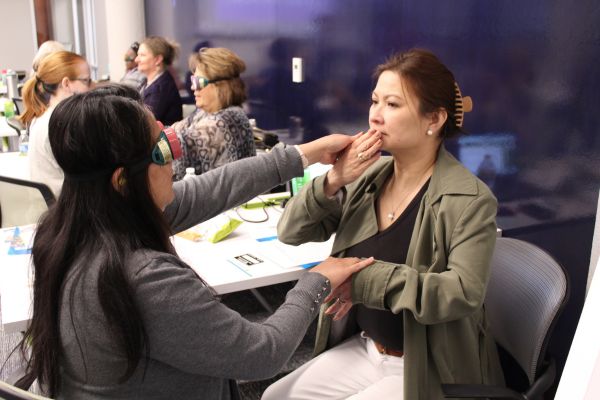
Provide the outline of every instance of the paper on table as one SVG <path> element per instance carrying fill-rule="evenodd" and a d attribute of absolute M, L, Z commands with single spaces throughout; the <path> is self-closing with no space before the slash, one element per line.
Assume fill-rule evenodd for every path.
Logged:
<path fill-rule="evenodd" d="M 2 310 L 2 321 L 5 325 L 22 321 L 25 316 L 29 315 L 32 295 L 33 270 L 30 265 L 31 261 L 31 248 L 35 225 L 29 225 L 20 227 L 8 228 L 0 230 L 0 266 L 2 279 L 0 279 L 0 306 Z M 6 325 L 4 329 L 9 329 Z"/>

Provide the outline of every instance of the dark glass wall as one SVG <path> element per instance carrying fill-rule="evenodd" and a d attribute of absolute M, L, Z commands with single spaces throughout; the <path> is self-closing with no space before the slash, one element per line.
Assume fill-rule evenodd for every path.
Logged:
<path fill-rule="evenodd" d="M 465 128 L 471 135 L 446 144 L 467 166 L 489 184 L 500 201 L 498 222 L 505 235 L 525 238 L 549 250 L 568 269 L 573 289 L 571 300 L 558 334 L 562 336 L 558 357 L 564 357 L 582 305 L 600 180 L 600 28 L 600 4 L 595 0 L 528 0 L 464 0 L 450 1 L 410 0 L 228 0 L 180 1 L 146 0 L 147 33 L 171 36 L 182 44 L 181 73 L 185 70 L 187 56 L 198 41 L 209 41 L 211 46 L 227 46 L 242 56 L 249 66 L 244 78 L 249 87 L 248 113 L 257 120 L 258 126 L 269 129 L 291 129 L 292 140 L 306 140 L 334 131 L 353 133 L 366 128 L 373 68 L 394 51 L 423 47 L 433 50 L 454 72 L 464 94 L 472 95 L 475 110 L 466 116 Z M 305 83 L 292 83 L 291 57 L 303 57 L 305 67 Z"/>

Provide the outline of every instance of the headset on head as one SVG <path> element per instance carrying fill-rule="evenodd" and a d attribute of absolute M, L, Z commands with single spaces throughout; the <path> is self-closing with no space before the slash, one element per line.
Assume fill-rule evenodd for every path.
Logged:
<path fill-rule="evenodd" d="M 155 145 L 151 153 L 151 159 L 153 163 L 160 165 L 164 165 L 181 157 L 182 153 L 181 144 L 174 129 L 170 127 L 165 128 L 163 124 L 159 121 L 157 121 L 158 125 L 160 126 L 161 130 L 158 142 Z"/>

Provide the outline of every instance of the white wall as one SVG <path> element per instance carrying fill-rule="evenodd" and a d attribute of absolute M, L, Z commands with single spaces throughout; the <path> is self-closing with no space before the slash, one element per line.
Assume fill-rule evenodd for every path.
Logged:
<path fill-rule="evenodd" d="M 596 214 L 596 220 L 592 246 L 591 256 L 590 263 L 586 293 L 589 289 L 594 273 L 600 257 L 600 193 L 599 195 L 598 206 Z"/>
<path fill-rule="evenodd" d="M 592 280 L 577 328 L 560 381 L 555 398 L 555 400 L 570 400 L 574 399 L 593 400 L 600 398 L 600 321 L 598 317 L 598 310 L 600 306 L 600 274 L 597 274 Z M 600 268 L 597 264 L 596 269 Z"/>
<path fill-rule="evenodd" d="M 95 0 L 99 3 L 104 3 L 105 10 L 104 23 L 97 21 L 97 28 L 98 63 L 101 71 L 105 66 L 112 81 L 119 81 L 125 72 L 124 55 L 129 46 L 135 41 L 141 42 L 146 34 L 145 28 L 144 5 L 144 0 L 129 0 L 125 1 L 117 0 Z M 170 2 L 164 2 L 170 5 Z M 100 48 L 104 45 L 104 49 Z"/>
<path fill-rule="evenodd" d="M 0 22 L 0 69 L 24 70 L 29 72 L 31 68 L 31 63 L 37 49 L 33 18 L 33 0 L 0 0 L 0 10 L 2 10 L 2 16 Z"/>

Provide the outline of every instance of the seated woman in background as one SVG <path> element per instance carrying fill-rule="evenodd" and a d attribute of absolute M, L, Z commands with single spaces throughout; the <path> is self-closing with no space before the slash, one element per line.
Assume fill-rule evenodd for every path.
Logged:
<path fill-rule="evenodd" d="M 74 96 L 58 105 L 50 121 L 50 144 L 59 164 L 65 172 L 63 191 L 56 204 L 47 212 L 38 226 L 32 250 L 35 271 L 32 321 L 20 345 L 28 360 L 27 374 L 17 385 L 27 386 L 36 378 L 49 396 L 61 399 L 236 399 L 235 379 L 263 379 L 274 375 L 292 355 L 316 315 L 324 297 L 352 274 L 372 263 L 373 259 L 329 258 L 302 276 L 279 309 L 263 323 L 250 322 L 220 302 L 212 290 L 176 253 L 169 236 L 210 218 L 296 176 L 301 176 L 308 163 L 332 163 L 352 139 L 344 135 L 332 135 L 298 146 L 277 146 L 268 154 L 238 161 L 185 181 L 172 183 L 172 163 L 181 153 L 176 134 L 160 125 L 136 97 L 125 92 L 116 97 L 112 88 L 102 87 L 90 92 Z"/>
<path fill-rule="evenodd" d="M 246 99 L 245 85 L 239 74 L 245 71 L 245 64 L 235 53 L 225 48 L 204 48 L 191 55 L 189 62 L 190 69 L 195 74 L 191 77 L 197 109 L 185 119 L 172 125 L 182 141 L 184 157 L 174 167 L 176 181 L 184 176 L 186 167 L 194 167 L 196 174 L 201 174 L 235 160 L 256 155 L 253 133 L 248 119 L 241 106 Z"/>
<path fill-rule="evenodd" d="M 149 36 L 140 45 L 135 60 L 138 70 L 146 76 L 147 80 L 145 84 L 141 87 L 141 92 L 144 103 L 151 109 L 156 119 L 161 121 L 166 125 L 170 125 L 182 119 L 182 103 L 177 86 L 173 77 L 168 70 L 177 55 L 178 50 L 178 46 L 162 37 L 156 36 Z"/>
<path fill-rule="evenodd" d="M 140 46 L 138 42 L 134 42 L 127 50 L 124 56 L 125 65 L 126 69 L 124 76 L 121 78 L 120 83 L 130 86 L 140 91 L 146 83 L 146 76 L 141 72 L 138 69 L 136 61 L 137 54 Z"/>
<path fill-rule="evenodd" d="M 417 49 L 395 55 L 375 70 L 377 81 L 368 118 L 370 127 L 382 140 L 381 148 L 392 155 L 375 161 L 369 137 L 359 137 L 326 175 L 316 179 L 288 203 L 278 226 L 278 239 L 289 244 L 326 240 L 336 232 L 332 253 L 338 256 L 374 256 L 377 260 L 373 266 L 358 273 L 329 296 L 334 301 L 323 308 L 316 340 L 316 354 L 329 349 L 267 389 L 262 399 L 442 399 L 441 383 L 501 384 L 503 379 L 494 340 L 488 330 L 483 303 L 490 272 L 490 261 L 495 243 L 497 202 L 488 187 L 445 150 L 443 140 L 461 132 L 464 112 L 471 109 L 470 98 L 463 98 L 453 75 L 431 52 Z"/>
<path fill-rule="evenodd" d="M 84 58 L 74 53 L 65 51 L 57 51 L 49 54 L 42 59 L 35 73 L 25 84 L 22 90 L 22 94 L 25 110 L 20 117 L 20 121 L 27 126 L 29 133 L 29 147 L 28 154 L 31 176 L 31 180 L 47 184 L 57 198 L 60 192 L 64 177 L 62 170 L 57 163 L 51 150 L 48 135 L 48 122 L 57 104 L 64 99 L 74 94 L 88 91 L 91 85 L 90 70 L 88 64 Z"/>

